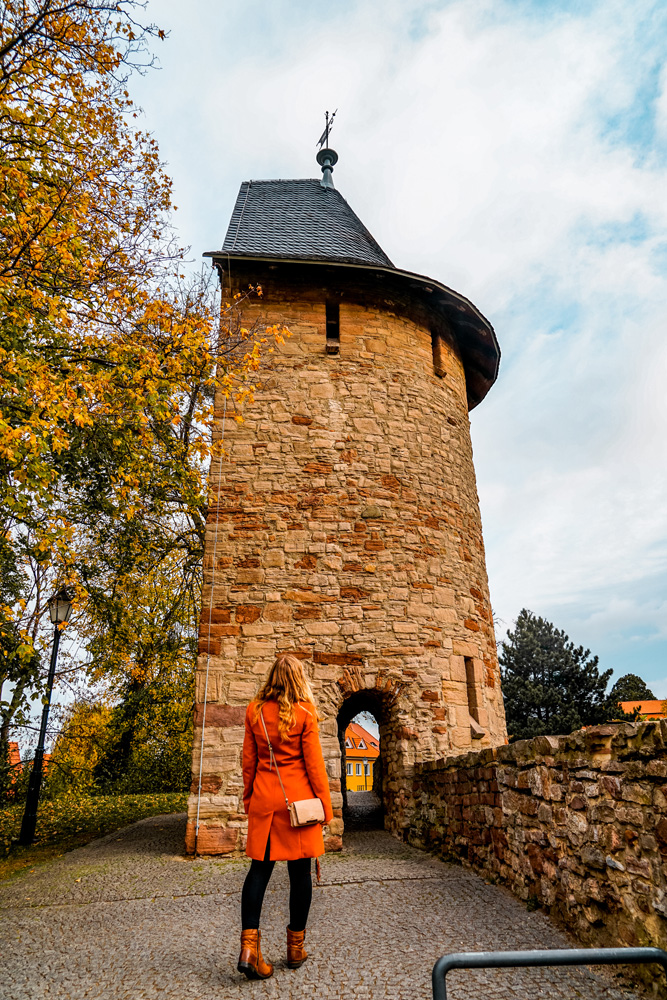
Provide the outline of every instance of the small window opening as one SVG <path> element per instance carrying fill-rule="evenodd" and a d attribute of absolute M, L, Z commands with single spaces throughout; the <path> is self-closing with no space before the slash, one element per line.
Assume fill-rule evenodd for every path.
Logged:
<path fill-rule="evenodd" d="M 485 731 L 481 726 L 479 720 L 479 707 L 477 691 L 475 680 L 474 662 L 472 658 L 465 657 L 465 666 L 468 708 L 470 719 L 471 737 L 474 739 L 480 739 L 485 735 Z"/>
<path fill-rule="evenodd" d="M 441 378 L 446 375 L 445 360 L 446 352 L 445 344 L 441 334 L 436 331 L 432 330 L 431 335 L 433 360 L 434 374 Z"/>
<path fill-rule="evenodd" d="M 326 303 L 326 354 L 338 354 L 340 347 L 340 334 L 339 303 Z"/>
<path fill-rule="evenodd" d="M 474 675 L 474 664 L 472 658 L 465 657 L 465 667 L 466 675 L 467 695 L 469 711 L 470 714 L 478 723 L 479 719 L 478 713 L 477 694 Z"/>

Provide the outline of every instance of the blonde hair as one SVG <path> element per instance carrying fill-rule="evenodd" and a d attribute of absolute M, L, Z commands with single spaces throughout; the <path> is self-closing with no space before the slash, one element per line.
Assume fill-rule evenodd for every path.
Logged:
<path fill-rule="evenodd" d="M 281 741 L 285 742 L 289 739 L 288 732 L 295 725 L 296 719 L 295 705 L 299 702 L 310 703 L 315 709 L 313 693 L 303 664 L 294 653 L 286 653 L 278 656 L 255 700 L 255 722 L 259 717 L 260 709 L 268 700 L 277 700 L 279 707 L 279 718 L 278 727 Z"/>

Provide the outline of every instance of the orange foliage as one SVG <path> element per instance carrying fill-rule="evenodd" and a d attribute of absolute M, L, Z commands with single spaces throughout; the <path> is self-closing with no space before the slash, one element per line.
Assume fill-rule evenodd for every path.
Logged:
<path fill-rule="evenodd" d="M 210 429 L 214 391 L 239 400 L 249 397 L 265 343 L 282 338 L 284 330 L 241 330 L 236 319 L 238 303 L 230 303 L 219 328 L 217 309 L 204 285 L 183 283 L 181 257 L 168 227 L 172 184 L 161 167 L 156 142 L 136 127 L 137 113 L 127 91 L 127 73 L 144 57 L 146 37 L 165 37 L 156 27 L 141 28 L 134 19 L 137 3 L 74 0 L 5 0 L 0 15 L 0 506 L 0 535 L 9 545 L 22 535 L 27 570 L 32 572 L 33 586 L 26 600 L 0 606 L 0 621 L 20 628 L 26 657 L 31 651 L 54 577 L 73 586 L 80 604 L 87 590 L 80 564 L 87 545 L 86 524 L 91 523 L 91 498 L 97 489 L 107 517 L 131 520 L 150 494 L 155 519 L 174 501 L 181 511 L 201 508 L 206 466 L 212 448 Z"/>

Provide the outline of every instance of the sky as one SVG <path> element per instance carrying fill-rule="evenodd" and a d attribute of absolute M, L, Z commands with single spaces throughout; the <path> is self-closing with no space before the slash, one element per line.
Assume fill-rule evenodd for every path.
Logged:
<path fill-rule="evenodd" d="M 142 125 L 156 137 L 173 182 L 177 232 L 196 266 L 202 252 L 220 248 L 240 183 L 245 179 L 319 177 L 314 157 L 325 110 L 339 109 L 330 143 L 339 154 L 334 183 L 397 266 L 433 277 L 469 297 L 494 326 L 503 352 L 498 382 L 470 417 L 493 608 L 502 633 L 525 607 L 551 621 L 600 658 L 600 668 L 642 675 L 657 696 L 667 698 L 667 9 L 663 2 L 544 0 L 337 0 L 150 0 L 146 14 L 169 34 L 154 46 L 161 67 L 131 81 L 131 93 L 143 110 Z"/>

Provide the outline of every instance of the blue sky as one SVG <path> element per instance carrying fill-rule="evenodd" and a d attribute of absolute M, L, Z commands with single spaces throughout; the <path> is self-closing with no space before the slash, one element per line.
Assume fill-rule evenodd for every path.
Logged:
<path fill-rule="evenodd" d="M 667 6 L 658 2 L 534 2 L 511 0 L 289 2 L 285 0 L 152 0 L 147 14 L 171 35 L 155 49 L 163 69 L 134 80 L 131 87 L 173 177 L 177 232 L 194 257 L 221 245 L 239 184 L 249 178 L 317 176 L 314 152 L 325 108 L 339 108 L 332 142 L 341 157 L 333 179 L 396 265 L 433 276 L 472 298 L 496 328 L 503 354 L 499 381 L 471 419 L 493 607 L 508 626 L 524 606 L 544 616 L 600 657 L 601 667 L 643 675 L 658 696 L 667 697 L 667 202 Z"/>

